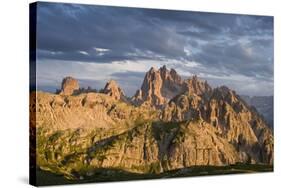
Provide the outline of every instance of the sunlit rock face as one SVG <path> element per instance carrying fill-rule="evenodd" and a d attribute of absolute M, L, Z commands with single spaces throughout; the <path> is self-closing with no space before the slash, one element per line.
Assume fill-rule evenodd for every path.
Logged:
<path fill-rule="evenodd" d="M 65 95 L 72 95 L 74 92 L 79 90 L 79 85 L 78 80 L 74 79 L 76 78 L 70 77 L 65 77 L 62 81 L 61 87 L 61 91 L 60 94 Z"/>
<path fill-rule="evenodd" d="M 211 88 L 207 82 L 199 80 L 196 75 L 191 78 L 184 80 L 174 69 L 168 70 L 165 65 L 159 69 L 152 67 L 146 74 L 144 79 L 140 90 L 138 90 L 132 99 L 133 103 L 139 105 L 144 104 L 156 107 L 157 108 L 162 107 L 165 105 L 173 98 L 177 95 L 185 92 L 194 93 L 199 95 L 210 92 Z"/>
<path fill-rule="evenodd" d="M 116 81 L 110 80 L 100 92 L 74 93 L 79 88 L 78 81 L 73 78 L 68 77 L 63 80 L 61 94 L 56 94 L 41 92 L 35 92 L 31 94 L 30 110 L 36 114 L 36 119 L 32 119 L 31 126 L 36 128 L 36 149 L 37 165 L 42 169 L 61 174 L 70 179 L 74 179 L 81 176 L 91 175 L 95 169 L 105 168 L 114 168 L 136 173 L 160 173 L 195 166 L 225 166 L 235 164 L 273 164 L 273 134 L 264 119 L 234 91 L 225 86 L 212 89 L 206 81 L 201 80 L 195 76 L 188 79 L 182 79 L 174 69 L 169 70 L 164 66 L 159 69 L 151 68 L 145 76 L 142 86 L 130 101 Z"/>
<path fill-rule="evenodd" d="M 117 100 L 124 99 L 125 97 L 124 91 L 121 89 L 115 80 L 109 80 L 111 81 L 107 82 L 103 90 L 103 94 L 104 92 L 105 94 L 110 96 Z"/>

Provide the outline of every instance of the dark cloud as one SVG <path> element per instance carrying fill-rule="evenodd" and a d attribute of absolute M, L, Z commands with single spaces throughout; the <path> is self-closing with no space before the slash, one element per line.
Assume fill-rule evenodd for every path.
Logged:
<path fill-rule="evenodd" d="M 38 6 L 37 25 L 37 55 L 38 59 L 50 60 L 77 61 L 84 63 L 110 63 L 116 61 L 135 61 L 152 60 L 164 62 L 175 60 L 182 62 L 182 64 L 176 64 L 174 68 L 184 68 L 186 60 L 196 62 L 199 66 L 189 68 L 189 72 L 196 74 L 222 76 L 239 74 L 256 80 L 273 82 L 273 17 L 229 14 L 220 14 L 196 12 L 116 7 L 104 6 L 92 6 L 75 4 L 53 3 L 39 2 Z M 135 88 L 133 82 L 139 82 L 138 72 L 128 72 L 111 75 L 125 84 L 124 76 L 133 80 L 125 86 Z"/>
<path fill-rule="evenodd" d="M 110 75 L 113 77 L 122 77 L 126 78 L 131 77 L 129 78 L 134 77 L 141 78 L 143 79 L 146 73 L 147 72 L 139 72 L 131 71 L 127 71 L 125 72 L 117 72 Z"/>
<path fill-rule="evenodd" d="M 150 18 L 146 16 L 145 19 L 142 17 L 145 13 L 138 9 L 119 8 L 95 6 L 75 6 L 67 4 L 54 4 L 46 6 L 46 2 L 39 5 L 38 18 L 38 27 L 40 30 L 38 33 L 38 49 L 50 52 L 49 57 L 53 58 L 69 60 L 95 61 L 100 62 L 124 59 L 146 59 L 142 54 L 138 54 L 139 51 L 144 52 L 151 52 L 168 57 L 175 57 L 184 55 L 183 51 L 184 41 L 182 36 L 174 35 L 169 29 L 164 27 L 160 24 L 153 24 L 149 22 Z M 108 53 L 101 56 L 93 51 L 94 47 L 99 48 L 109 49 Z M 90 56 L 83 56 L 77 51 L 86 51 Z"/>
<path fill-rule="evenodd" d="M 217 43 L 204 45 L 201 49 L 201 52 L 193 55 L 193 60 L 200 62 L 206 66 L 212 66 L 218 69 L 223 69 L 230 73 L 237 73 L 242 74 L 246 76 L 252 76 L 259 75 L 265 78 L 272 78 L 273 70 L 273 63 L 271 58 L 273 55 L 271 50 L 266 53 L 267 49 L 272 49 L 272 43 L 268 44 L 261 48 L 254 41 L 253 44 L 244 45 L 237 43 L 228 45 L 227 43 Z"/>

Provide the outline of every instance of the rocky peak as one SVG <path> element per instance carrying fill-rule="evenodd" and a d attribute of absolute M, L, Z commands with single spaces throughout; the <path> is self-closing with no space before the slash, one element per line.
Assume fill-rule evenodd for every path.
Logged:
<path fill-rule="evenodd" d="M 138 103 L 142 103 L 146 101 L 150 104 L 156 106 L 157 106 L 161 105 L 165 103 L 165 100 L 161 93 L 161 90 L 163 82 L 160 71 L 155 69 L 153 66 L 146 74 L 141 87 L 141 90 L 137 92 L 134 98 L 134 100 L 138 101 Z"/>
<path fill-rule="evenodd" d="M 75 93 L 75 91 L 78 91 L 79 89 L 79 85 L 78 80 L 75 79 L 75 78 L 68 76 L 70 77 L 65 77 L 62 81 L 60 94 L 63 95 L 71 95 Z"/>
<path fill-rule="evenodd" d="M 158 70 L 154 67 L 151 67 L 149 71 L 147 72 L 152 73 L 157 71 Z"/>
<path fill-rule="evenodd" d="M 218 166 L 239 164 L 273 164 L 274 144 L 273 134 L 259 114 L 252 111 L 244 101 L 232 90 L 224 86 L 212 89 L 206 81 L 202 81 L 196 76 L 183 81 L 174 69 L 169 70 L 164 66 L 159 69 L 151 68 L 145 76 L 141 89 L 136 92 L 133 101 L 139 104 L 147 104 L 161 108 L 157 109 L 142 107 L 136 107 L 124 103 L 124 100 L 115 101 L 124 98 L 124 93 L 114 80 L 110 80 L 105 86 L 102 93 L 84 93 L 71 97 L 41 92 L 34 93 L 30 106 L 31 111 L 36 114 L 37 121 L 31 120 L 32 127 L 38 128 L 36 134 L 41 142 L 36 154 L 38 166 L 44 168 L 50 168 L 53 172 L 64 174 L 68 177 L 75 171 L 75 175 L 82 170 L 81 176 L 93 173 L 93 168 L 115 168 L 129 170 L 135 173 L 154 173 L 169 172 L 176 169 L 182 171 L 194 166 Z M 63 79 L 61 94 L 72 94 L 79 88 L 78 81 L 70 77 Z M 61 161 L 72 161 L 62 167 Z M 74 150 L 82 151 L 73 155 Z M 88 173 L 84 169 L 89 169 Z"/>
<path fill-rule="evenodd" d="M 142 87 L 137 92 L 133 99 L 140 104 L 149 104 L 156 107 L 162 107 L 161 119 L 168 122 L 199 121 L 204 121 L 214 128 L 216 134 L 220 135 L 227 140 L 227 142 L 232 144 L 234 149 L 238 151 L 238 161 L 245 161 L 272 163 L 273 158 L 272 156 L 273 150 L 272 133 L 263 120 L 257 113 L 253 112 L 245 102 L 232 90 L 224 86 L 212 89 L 207 82 L 199 79 L 196 75 L 183 81 L 174 69 L 169 70 L 164 66 L 157 70 L 153 67 L 145 76 Z M 261 148 L 257 153 L 256 148 Z M 261 155 L 268 157 L 260 157 Z"/>
<path fill-rule="evenodd" d="M 202 120 L 208 123 L 216 129 L 218 134 L 222 135 L 227 139 L 229 143 L 232 143 L 239 153 L 239 160 L 243 161 L 247 161 L 271 163 L 273 159 L 272 155 L 267 153 L 273 153 L 273 149 L 272 134 L 265 121 L 242 100 L 240 96 L 230 89 L 225 86 L 219 87 L 209 91 L 208 97 L 205 97 L 205 93 L 201 89 L 208 86 L 201 87 L 203 82 L 198 82 L 197 77 L 193 77 L 187 81 L 189 81 L 189 86 L 188 91 L 173 98 L 164 108 L 162 112 L 162 119 L 169 122 L 171 121 L 178 122 L 195 120 L 197 121 Z M 200 91 L 203 95 L 197 95 Z M 262 156 L 268 156 L 266 157 L 260 157 Z"/>
<path fill-rule="evenodd" d="M 209 94 L 212 90 L 206 81 L 202 81 L 197 78 L 197 76 L 193 76 L 193 77 L 187 80 L 183 80 L 179 74 L 173 68 L 169 70 L 165 65 L 158 69 L 153 67 L 146 73 L 141 89 L 137 91 L 135 95 L 132 100 L 135 104 L 139 105 L 145 102 L 149 103 L 153 106 L 162 106 L 166 104 L 170 100 L 181 93 L 188 92 L 192 94 L 200 95 L 205 94 Z"/>
<path fill-rule="evenodd" d="M 217 100 L 223 100 L 229 103 L 230 104 L 232 104 L 238 101 L 238 97 L 235 91 L 234 91 L 230 89 L 226 86 L 220 86 L 222 87 L 215 88 L 213 92 L 212 97 L 213 98 Z"/>
<path fill-rule="evenodd" d="M 170 74 L 173 80 L 178 83 L 182 82 L 182 81 L 181 77 L 177 74 L 176 70 L 172 68 L 170 72 Z"/>
<path fill-rule="evenodd" d="M 207 81 L 200 80 L 200 79 L 195 75 L 190 78 L 186 80 L 184 84 L 188 92 L 192 94 L 200 95 L 205 94 L 209 94 L 212 90 L 211 86 L 207 83 Z"/>
<path fill-rule="evenodd" d="M 162 79 L 168 78 L 167 77 L 169 73 L 169 72 L 166 67 L 165 65 L 159 69 L 161 76 Z"/>
<path fill-rule="evenodd" d="M 111 81 L 107 82 L 103 90 L 104 93 L 112 97 L 117 100 L 124 99 L 125 97 L 125 95 L 123 91 L 119 86 L 115 80 L 109 80 Z"/>
<path fill-rule="evenodd" d="M 181 78 L 174 69 L 168 70 L 166 66 L 165 65 L 163 66 L 157 70 L 157 69 L 153 67 L 147 72 L 143 81 L 143 83 L 140 90 L 138 90 L 132 100 L 136 104 L 141 104 L 145 102 L 150 104 L 153 106 L 161 106 L 167 103 L 169 99 L 173 98 L 175 96 L 182 91 L 182 80 Z"/>
<path fill-rule="evenodd" d="M 233 91 L 226 86 L 221 86 L 217 88 L 215 88 L 214 92 L 218 92 L 225 96 L 225 95 L 233 93 L 231 92 Z"/>
<path fill-rule="evenodd" d="M 171 70 L 169 71 L 166 66 L 165 64 L 164 66 L 162 66 L 159 70 L 161 77 L 163 81 L 167 81 L 169 80 L 174 82 L 178 84 L 180 84 L 182 81 L 181 77 L 179 76 L 181 75 L 178 75 L 175 69 L 171 68 Z"/>

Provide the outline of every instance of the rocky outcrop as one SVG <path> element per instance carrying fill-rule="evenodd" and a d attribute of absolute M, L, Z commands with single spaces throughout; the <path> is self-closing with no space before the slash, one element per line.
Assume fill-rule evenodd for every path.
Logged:
<path fill-rule="evenodd" d="M 118 127 L 123 124 L 131 125 L 139 118 L 144 120 L 150 118 L 157 116 L 150 114 L 150 109 L 140 108 L 134 108 L 133 106 L 123 102 L 119 105 L 116 105 L 116 99 L 112 98 L 112 97 L 102 93 L 92 93 L 80 94 L 76 96 L 72 96 L 58 95 L 47 93 L 41 92 L 37 92 L 33 94 L 36 100 L 32 100 L 31 106 L 33 106 L 33 111 L 36 110 L 36 127 L 47 127 L 52 130 L 59 130 L 83 128 L 88 130 L 91 129 L 101 128 L 106 129 L 113 129 L 114 126 Z"/>
<path fill-rule="evenodd" d="M 139 107 L 137 108 L 124 102 L 118 101 L 110 96 L 102 93 L 90 93 L 73 96 L 58 95 L 41 92 L 32 93 L 31 109 L 36 115 L 36 120 L 31 122 L 32 126 L 36 126 L 37 146 L 36 150 L 37 164 L 42 169 L 59 172 L 70 178 L 74 178 L 72 173 L 81 170 L 81 168 L 86 168 L 90 169 L 97 168 L 121 167 L 133 172 L 142 172 L 149 171 L 151 164 L 158 161 L 157 154 L 157 145 L 155 139 L 152 137 L 151 126 L 148 122 L 155 120 L 158 121 L 158 115 L 156 111 L 146 108 Z"/>
<path fill-rule="evenodd" d="M 125 100 L 125 98 L 126 98 L 124 93 L 122 89 L 118 86 L 117 82 L 113 80 L 109 80 L 111 81 L 107 82 L 103 90 L 103 94 L 104 92 L 105 94 L 110 96 L 116 100 Z"/>
<path fill-rule="evenodd" d="M 264 158 L 260 152 L 266 148 L 266 152 L 273 153 L 273 139 L 271 130 L 259 115 L 254 111 L 233 91 L 224 86 L 215 89 L 207 95 L 198 95 L 192 92 L 190 94 L 189 92 L 179 95 L 170 101 L 168 105 L 163 109 L 162 116 L 163 120 L 170 122 L 176 122 L 200 120 L 205 122 L 216 128 L 219 134 L 235 147 L 239 153 L 241 161 L 249 160 L 253 163 L 272 163 L 272 156 L 267 159 Z M 271 143 L 265 146 L 264 143 Z"/>
<path fill-rule="evenodd" d="M 208 81 L 203 81 L 199 79 L 197 79 L 199 78 L 195 75 L 190 78 L 184 81 L 183 85 L 184 91 L 188 92 L 189 94 L 204 95 L 209 95 L 212 90 L 212 89 L 207 82 Z"/>
<path fill-rule="evenodd" d="M 60 94 L 63 95 L 71 95 L 75 93 L 75 92 L 79 90 L 79 84 L 77 80 L 75 78 L 71 77 L 65 77 L 62 81 Z"/>
<path fill-rule="evenodd" d="M 199 95 L 207 94 L 211 92 L 211 88 L 206 81 L 202 81 L 197 78 L 197 76 L 193 76 L 192 78 L 184 80 L 174 69 L 168 70 L 165 65 L 158 70 L 152 67 L 146 74 L 142 84 L 141 89 L 137 91 L 132 100 L 134 104 L 139 105 L 144 104 L 156 107 L 157 108 L 161 108 L 166 105 L 169 101 L 179 94 L 186 92 L 193 93 Z"/>
<path fill-rule="evenodd" d="M 248 164 L 273 164 L 273 134 L 262 117 L 233 91 L 225 86 L 212 89 L 207 82 L 199 80 L 196 76 L 183 80 L 173 69 L 169 70 L 164 66 L 158 70 L 151 68 L 145 77 L 141 88 L 133 98 L 134 105 L 125 101 L 125 94 L 115 81 L 109 81 L 101 93 L 93 92 L 72 95 L 75 87 L 63 87 L 62 92 L 69 91 L 60 95 L 41 92 L 36 92 L 31 95 L 30 111 L 36 114 L 35 118 L 30 121 L 31 127 L 36 127 L 36 153 L 37 165 L 42 169 L 61 174 L 68 178 L 73 179 L 93 175 L 95 169 L 120 169 L 131 172 L 144 173 L 160 173 L 178 169 L 182 169 L 193 166 L 225 166 L 239 163 Z"/>
<path fill-rule="evenodd" d="M 167 66 L 164 66 L 159 69 L 159 70 L 163 84 L 161 88 L 161 92 L 162 96 L 168 100 L 172 99 L 175 96 L 179 93 L 181 93 L 183 90 L 184 89 L 182 85 L 183 81 L 181 77 L 177 73 L 175 69 L 171 69 L 170 71 L 165 67 Z"/>
<path fill-rule="evenodd" d="M 161 91 L 163 84 L 163 82 L 160 71 L 156 70 L 153 66 L 149 71 L 150 72 L 146 73 L 143 83 L 140 90 L 138 90 L 132 100 L 133 102 L 134 103 L 138 105 L 145 103 L 145 102 L 150 105 L 155 106 L 160 106 L 166 103 L 167 101 L 162 95 Z"/>
<path fill-rule="evenodd" d="M 210 165 L 215 166 L 220 166 L 239 163 L 240 162 L 246 162 L 240 157 L 239 153 L 233 145 L 225 138 L 217 136 L 218 132 L 214 127 L 207 123 L 201 120 L 195 120 L 188 123 L 181 123 L 179 129 L 168 151 L 169 169 L 174 168 L 183 168 L 191 166 L 206 166 Z"/>

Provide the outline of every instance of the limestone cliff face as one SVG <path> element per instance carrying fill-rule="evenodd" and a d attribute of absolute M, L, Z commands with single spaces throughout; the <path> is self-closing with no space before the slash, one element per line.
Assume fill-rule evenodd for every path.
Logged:
<path fill-rule="evenodd" d="M 212 126 L 215 127 L 221 137 L 226 139 L 230 143 L 238 150 L 241 161 L 251 161 L 251 163 L 272 163 L 273 159 L 271 154 L 267 159 L 264 158 L 262 153 L 269 153 L 273 153 L 273 139 L 271 130 L 255 111 L 252 111 L 250 107 L 233 91 L 224 86 L 215 89 L 207 95 L 199 95 L 192 93 L 181 94 L 170 101 L 163 111 L 162 118 L 166 121 L 172 121 L 179 122 L 183 121 L 202 120 L 208 123 Z"/>
<path fill-rule="evenodd" d="M 168 123 L 162 122 L 158 115 L 158 111 L 140 107 L 136 108 L 125 103 L 121 102 L 116 103 L 116 100 L 104 94 L 96 94 L 94 93 L 68 97 L 39 92 L 34 95 L 37 101 L 36 111 L 37 117 L 36 123 L 37 133 L 37 164 L 40 168 L 61 173 L 70 178 L 75 178 L 78 171 L 83 176 L 90 175 L 95 168 L 120 168 L 127 171 L 142 173 L 159 173 L 175 169 L 198 165 L 223 165 L 232 164 L 242 161 L 239 157 L 239 153 L 232 144 L 228 142 L 226 138 L 220 137 L 216 128 L 205 122 L 196 120 L 188 122 L 178 123 Z"/>
<path fill-rule="evenodd" d="M 90 150 L 91 161 L 88 165 L 99 168 L 121 168 L 131 172 L 148 173 L 154 170 L 157 172 L 161 172 L 158 165 L 157 169 L 152 169 L 152 166 L 156 164 L 159 165 L 159 157 L 158 158 L 159 150 L 156 139 L 153 136 L 153 132 L 150 124 L 144 124 L 136 127 L 126 132 L 116 136 L 108 140 L 110 147 L 102 147 L 98 148 L 95 144 Z"/>
<path fill-rule="evenodd" d="M 140 118 L 144 120 L 148 118 L 150 119 L 156 115 L 150 114 L 150 109 L 140 108 L 142 107 L 136 108 L 130 105 L 120 101 L 120 102 L 108 95 L 101 93 L 94 93 L 80 94 L 76 96 L 66 96 L 40 92 L 33 92 L 31 104 L 34 113 L 35 110 L 36 116 L 36 123 L 35 121 L 36 127 L 45 127 L 54 131 L 58 130 L 75 129 L 81 128 L 89 130 L 94 129 L 101 128 L 105 130 L 115 127 L 124 128 L 123 124 L 129 125 L 133 124 L 136 119 Z"/>
<path fill-rule="evenodd" d="M 36 128 L 36 155 L 39 168 L 62 174 L 66 177 L 72 179 L 93 175 L 95 169 L 104 168 L 111 168 L 122 169 L 130 172 L 145 173 L 158 173 L 195 166 L 221 166 L 239 163 L 248 164 L 273 164 L 273 134 L 259 114 L 254 110 L 233 91 L 225 86 L 212 89 L 207 82 L 202 81 L 195 76 L 189 79 L 183 80 L 172 68 L 169 72 L 165 66 L 157 70 L 153 68 L 146 74 L 142 87 L 132 99 L 133 105 L 124 100 L 125 94 L 115 81 L 108 81 L 102 93 L 92 92 L 73 95 L 73 87 L 63 87 L 64 94 L 55 94 L 40 92 L 31 93 L 30 106 L 30 111 L 37 115 L 31 119 L 30 124 L 32 128 Z"/>
<path fill-rule="evenodd" d="M 204 166 L 208 165 L 219 166 L 233 164 L 240 162 L 246 162 L 239 157 L 239 153 L 233 145 L 225 138 L 217 136 L 218 132 L 214 127 L 207 123 L 201 120 L 196 121 L 192 121 L 189 123 L 182 123 L 179 128 L 178 132 L 173 141 L 169 149 L 168 148 L 169 169 L 174 168 L 184 168 L 190 166 Z"/>
<path fill-rule="evenodd" d="M 74 172 L 78 172 L 83 168 L 87 173 L 96 168 L 121 168 L 133 172 L 149 172 L 154 167 L 149 167 L 159 163 L 158 158 L 158 148 L 156 140 L 154 139 L 150 122 L 154 120 L 158 122 L 158 112 L 153 110 L 141 107 L 136 107 L 115 99 L 105 94 L 99 93 L 94 93 L 80 94 L 76 96 L 70 96 L 58 95 L 41 92 L 34 92 L 31 96 L 31 103 L 30 109 L 36 114 L 35 119 L 31 121 L 31 126 L 36 128 L 36 138 L 37 146 L 36 150 L 37 164 L 40 168 L 47 170 L 61 173 L 70 178 L 75 178 Z"/>
<path fill-rule="evenodd" d="M 71 77 L 65 77 L 62 82 L 61 86 L 61 90 L 60 94 L 65 95 L 72 95 L 75 91 L 79 90 L 79 84 L 77 80 L 75 78 Z"/>

